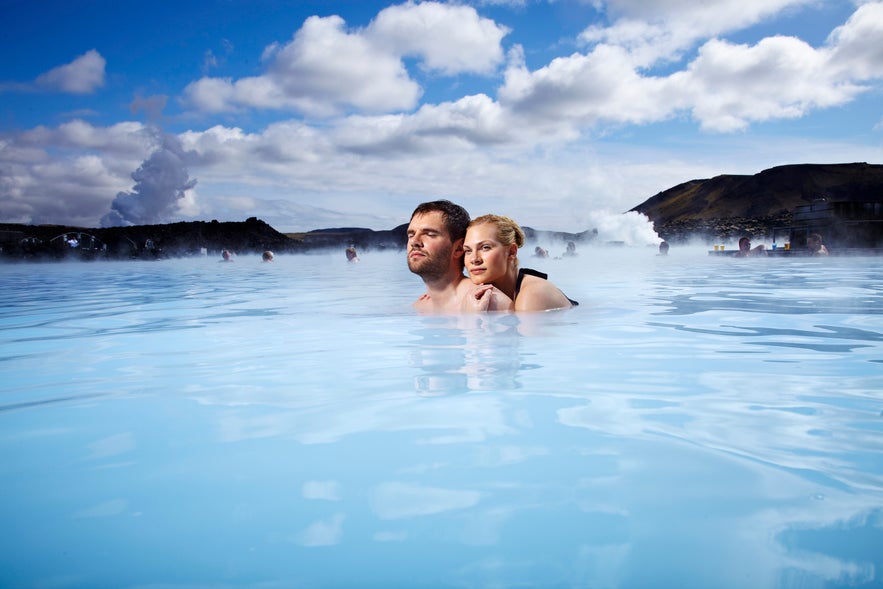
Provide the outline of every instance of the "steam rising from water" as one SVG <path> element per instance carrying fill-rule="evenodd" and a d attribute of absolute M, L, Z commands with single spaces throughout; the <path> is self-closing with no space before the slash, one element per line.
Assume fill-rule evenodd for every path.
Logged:
<path fill-rule="evenodd" d="M 645 215 L 637 212 L 613 213 L 606 211 L 596 211 L 589 215 L 590 226 L 597 230 L 597 235 L 599 243 L 618 242 L 633 246 L 656 245 L 661 241 L 654 228 L 652 221 Z"/>
<path fill-rule="evenodd" d="M 178 208 L 178 202 L 185 196 L 184 192 L 196 186 L 197 179 L 190 179 L 185 163 L 185 153 L 179 140 L 173 135 L 154 131 L 161 146 L 150 155 L 132 175 L 135 185 L 131 192 L 118 192 L 111 206 L 111 210 L 101 218 L 102 227 L 126 225 L 154 224 L 166 222 Z"/>

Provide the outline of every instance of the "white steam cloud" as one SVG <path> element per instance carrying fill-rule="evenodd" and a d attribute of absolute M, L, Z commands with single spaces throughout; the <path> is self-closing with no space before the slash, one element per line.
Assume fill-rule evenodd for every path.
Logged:
<path fill-rule="evenodd" d="M 101 226 L 106 227 L 128 225 L 152 224 L 165 222 L 176 213 L 180 200 L 184 198 L 185 192 L 196 185 L 197 179 L 190 179 L 185 162 L 186 155 L 180 142 L 174 135 L 162 133 L 157 130 L 156 133 L 161 143 L 159 148 L 150 155 L 132 175 L 135 185 L 131 191 L 118 193 L 111 205 L 111 210 L 101 218 Z"/>

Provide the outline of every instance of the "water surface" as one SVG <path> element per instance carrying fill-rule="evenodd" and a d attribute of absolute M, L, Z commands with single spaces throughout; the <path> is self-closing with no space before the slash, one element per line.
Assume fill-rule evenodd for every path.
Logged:
<path fill-rule="evenodd" d="M 571 311 L 520 316 L 418 316 L 408 306 L 423 289 L 399 254 L 362 252 L 360 264 L 347 264 L 343 253 L 279 256 L 271 265 L 245 255 L 228 264 L 205 258 L 160 261 L 0 265 L 0 530 L 0 587 L 607 587 L 877 588 L 883 582 L 883 266 L 879 258 L 723 259 L 685 248 L 662 258 L 643 248 L 585 249 L 574 260 L 521 260 L 545 272 L 581 305 Z"/>

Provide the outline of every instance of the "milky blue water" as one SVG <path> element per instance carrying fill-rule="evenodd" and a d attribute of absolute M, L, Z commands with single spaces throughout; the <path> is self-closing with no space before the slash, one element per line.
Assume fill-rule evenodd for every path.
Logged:
<path fill-rule="evenodd" d="M 361 263 L 347 265 L 343 253 L 279 256 L 272 265 L 244 255 L 228 265 L 210 257 L 163 261 L 0 265 L 0 588 L 221 588 L 354 587 L 820 588 L 883 587 L 883 258 L 723 259 L 685 248 L 662 258 L 643 248 L 584 249 L 577 259 L 521 262 L 547 272 L 580 307 L 569 311 L 523 316 L 419 317 L 409 307 L 423 286 L 406 268 L 403 254 L 361 252 Z"/>

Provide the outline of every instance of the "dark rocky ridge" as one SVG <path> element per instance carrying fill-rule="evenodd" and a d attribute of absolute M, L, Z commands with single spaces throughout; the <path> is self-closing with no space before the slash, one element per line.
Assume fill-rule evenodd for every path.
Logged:
<path fill-rule="evenodd" d="M 219 252 L 223 249 L 239 252 L 257 252 L 269 249 L 275 251 L 294 251 L 303 244 L 280 233 L 261 220 L 250 218 L 244 222 L 184 222 L 164 224 L 104 228 L 84 228 L 60 225 L 38 225 L 0 224 L 0 244 L 7 255 L 39 258 L 44 257 L 65 257 L 72 252 L 53 239 L 62 234 L 86 233 L 97 238 L 106 245 L 106 256 L 113 258 L 154 257 L 159 255 L 170 256 L 181 256 L 197 254 L 203 248 L 210 252 Z M 34 241 L 27 248 L 20 245 L 21 238 L 29 238 Z"/>
<path fill-rule="evenodd" d="M 796 206 L 809 204 L 820 199 L 831 201 L 883 202 L 883 165 L 860 163 L 845 164 L 799 164 L 774 167 L 754 175 L 722 175 L 709 179 L 689 181 L 659 193 L 630 210 L 646 214 L 662 239 L 675 242 L 697 237 L 708 240 L 729 239 L 743 235 L 759 238 L 770 235 L 773 228 L 790 225 L 792 212 Z"/>

